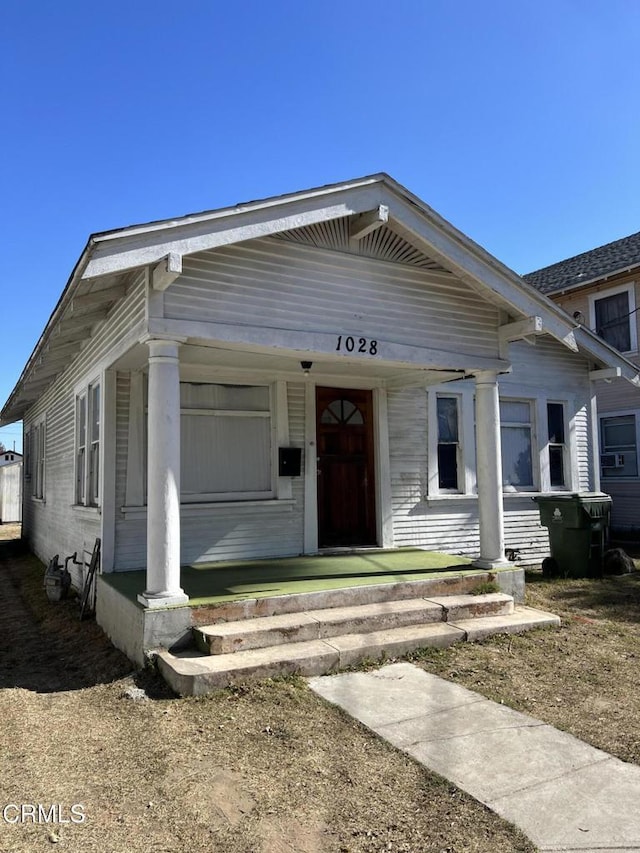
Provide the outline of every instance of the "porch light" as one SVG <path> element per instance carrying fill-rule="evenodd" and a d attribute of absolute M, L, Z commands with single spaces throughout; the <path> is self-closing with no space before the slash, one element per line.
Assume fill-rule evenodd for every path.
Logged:
<path fill-rule="evenodd" d="M 301 361 L 300 364 L 305 376 L 309 376 L 310 371 L 313 363 L 312 361 Z"/>

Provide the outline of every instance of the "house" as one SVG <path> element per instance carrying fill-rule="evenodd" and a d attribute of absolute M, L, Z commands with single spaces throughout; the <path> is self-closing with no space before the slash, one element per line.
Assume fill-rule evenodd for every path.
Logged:
<path fill-rule="evenodd" d="M 640 294 L 640 233 L 636 233 L 523 276 L 525 280 L 565 309 L 577 322 L 594 331 L 603 339 L 618 349 L 635 364 L 640 364 L 638 351 Z M 612 527 L 619 531 L 640 529 L 640 471 L 638 465 L 638 449 L 640 445 L 640 393 L 621 378 L 615 378 L 597 385 L 600 452 L 600 475 L 603 490 L 612 496 Z"/>
<path fill-rule="evenodd" d="M 1 455 L 15 458 L 4 460 L 0 463 L 0 523 L 16 523 L 21 521 L 22 515 L 22 486 L 23 482 L 22 469 L 22 455 L 13 451 Z"/>
<path fill-rule="evenodd" d="M 14 450 L 6 450 L 1 452 L 0 453 L 0 467 L 17 462 L 22 462 L 22 454 Z"/>
<path fill-rule="evenodd" d="M 388 175 L 378 175 L 232 207 L 93 235 L 84 249 L 52 315 L 1 414 L 2 425 L 23 419 L 26 451 L 24 533 L 40 558 L 90 550 L 96 536 L 102 539 L 102 573 L 98 583 L 98 620 L 121 649 L 168 642 L 181 631 L 188 598 L 181 584 L 181 567 L 225 560 L 319 553 L 327 548 L 412 546 L 475 557 L 476 566 L 493 569 L 511 584 L 522 584 L 522 569 L 505 560 L 505 546 L 519 551 L 524 562 L 545 556 L 549 544 L 531 496 L 541 492 L 599 490 L 594 384 L 615 374 L 625 379 L 631 392 L 640 385 L 637 367 L 455 228 Z M 111 573 L 143 568 L 135 606 L 107 582 Z"/>

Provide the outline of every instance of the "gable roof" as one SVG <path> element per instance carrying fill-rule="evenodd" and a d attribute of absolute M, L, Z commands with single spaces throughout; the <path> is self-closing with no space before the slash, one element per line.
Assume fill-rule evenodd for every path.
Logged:
<path fill-rule="evenodd" d="M 524 275 L 524 280 L 538 289 L 541 293 L 550 294 L 587 285 L 599 280 L 622 274 L 640 266 L 640 232 L 628 236 Z"/>
<path fill-rule="evenodd" d="M 542 329 L 574 351 L 579 351 L 603 366 L 617 366 L 626 379 L 640 385 L 637 368 L 590 331 L 578 327 L 566 312 L 435 212 L 419 198 L 383 172 L 361 178 L 215 210 L 98 233 L 91 235 L 53 312 L 10 397 L 0 413 L 0 426 L 20 419 L 38 397 L 74 359 L 84 342 L 101 326 L 114 305 L 124 296 L 131 273 L 146 268 L 155 269 L 175 258 L 241 242 L 336 222 L 341 219 L 383 214 L 395 234 L 414 247 L 429 263 L 447 270 L 516 320 L 540 317 Z"/>

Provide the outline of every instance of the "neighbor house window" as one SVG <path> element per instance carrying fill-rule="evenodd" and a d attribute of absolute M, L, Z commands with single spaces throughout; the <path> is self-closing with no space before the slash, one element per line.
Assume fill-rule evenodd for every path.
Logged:
<path fill-rule="evenodd" d="M 181 494 L 184 501 L 261 499 L 273 496 L 271 393 L 269 386 L 235 385 L 181 382 L 180 386 L 181 406 Z"/>
<path fill-rule="evenodd" d="M 75 501 L 77 505 L 98 506 L 99 502 L 100 433 L 101 403 L 100 384 L 96 382 L 89 385 L 87 389 L 76 397 L 76 454 Z"/>
<path fill-rule="evenodd" d="M 438 463 L 438 485 L 441 490 L 459 491 L 459 420 L 458 401 L 457 397 L 437 396 L 438 445 L 437 451 Z"/>
<path fill-rule="evenodd" d="M 603 478 L 634 478 L 638 476 L 637 439 L 637 420 L 635 412 L 621 415 L 600 417 L 601 433 L 601 474 Z"/>
<path fill-rule="evenodd" d="M 534 485 L 532 458 L 532 408 L 529 401 L 515 401 L 501 400 L 500 405 L 503 485 L 510 486 L 520 489 L 532 489 Z"/>
<path fill-rule="evenodd" d="M 590 300 L 592 315 L 592 326 L 598 335 L 622 352 L 636 351 L 637 347 L 634 286 L 628 285 L 609 292 L 605 295 L 593 295 Z"/>
<path fill-rule="evenodd" d="M 547 402 L 547 409 L 548 446 L 550 483 L 552 488 L 564 488 L 566 484 L 565 469 L 566 448 L 565 437 L 565 418 L 564 407 L 563 403 Z"/>

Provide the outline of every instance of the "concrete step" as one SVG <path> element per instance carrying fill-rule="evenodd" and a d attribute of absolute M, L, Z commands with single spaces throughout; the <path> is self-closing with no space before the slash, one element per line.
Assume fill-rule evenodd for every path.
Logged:
<path fill-rule="evenodd" d="M 504 570 L 494 573 L 468 569 L 464 571 L 418 580 L 366 585 L 302 593 L 277 595 L 197 606 L 192 609 L 194 624 L 206 626 L 210 624 L 283 614 L 347 606 L 355 606 L 393 600 L 440 597 L 470 593 L 483 583 L 498 581 L 502 589 L 519 597 L 523 595 L 523 587 L 517 585 L 522 573 L 517 570 Z"/>
<path fill-rule="evenodd" d="M 531 628 L 559 624 L 559 618 L 551 614 L 524 607 L 517 607 L 513 613 L 493 616 L 483 616 L 455 623 L 443 622 L 406 626 L 371 632 L 346 634 L 322 639 L 302 641 L 215 655 L 186 651 L 175 654 L 165 650 L 158 651 L 156 661 L 160 672 L 175 692 L 181 695 L 201 695 L 238 681 L 296 674 L 303 676 L 321 675 L 368 660 L 378 660 L 402 655 L 423 647 L 444 648 L 456 642 L 482 638 L 493 634 L 525 631 Z"/>
<path fill-rule="evenodd" d="M 514 613 L 513 597 L 500 593 L 478 595 L 460 595 L 439 597 L 432 599 L 406 599 L 298 612 L 218 623 L 193 629 L 198 650 L 211 654 L 222 654 L 283 644 L 328 638 L 346 634 L 355 634 L 386 630 L 405 626 L 460 619 Z"/>

